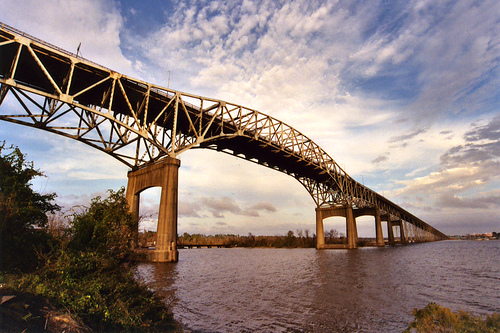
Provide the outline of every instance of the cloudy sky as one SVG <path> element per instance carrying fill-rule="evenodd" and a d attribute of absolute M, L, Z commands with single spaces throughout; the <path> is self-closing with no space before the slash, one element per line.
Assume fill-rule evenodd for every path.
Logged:
<path fill-rule="evenodd" d="M 56 1 L 0 0 L 0 21 L 75 53 L 80 42 L 83 57 L 125 74 L 173 89 L 234 102 L 276 117 L 313 139 L 355 179 L 387 197 L 447 234 L 500 231 L 500 4 L 497 0 L 319 1 L 314 0 L 212 1 L 114 1 L 94 0 Z M 314 203 L 305 189 L 291 177 L 221 153 L 193 149 L 181 155 L 179 198 L 179 233 L 283 234 L 290 230 L 304 229 L 315 230 Z M 56 192 L 60 203 L 66 207 L 87 202 L 92 197 L 126 185 L 126 167 L 110 157 L 77 142 L 44 132 L 0 121 L 0 139 L 18 146 L 48 177 L 35 181 L 34 188 L 42 192 Z M 157 212 L 158 190 L 149 190 L 142 198 L 143 227 L 151 227 Z M 372 219 L 362 218 L 357 225 L 361 236 L 375 235 Z M 326 221 L 326 228 L 346 229 L 336 217 Z M 1 109 L 17 106 L 7 100 Z"/>

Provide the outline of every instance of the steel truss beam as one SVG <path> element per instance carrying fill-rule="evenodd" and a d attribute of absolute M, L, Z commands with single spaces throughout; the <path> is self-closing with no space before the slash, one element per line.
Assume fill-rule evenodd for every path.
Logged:
<path fill-rule="evenodd" d="M 224 152 L 285 173 L 297 179 L 308 191 L 318 207 L 337 205 L 351 205 L 357 207 L 378 207 L 385 212 L 439 238 L 445 238 L 445 235 L 390 201 L 351 178 L 328 154 L 309 138 L 283 122 L 263 113 L 236 104 L 168 89 L 122 75 L 30 36 L 0 22 L 0 105 L 9 93 L 20 105 L 20 110 L 1 110 L 0 119 L 53 132 L 85 143 L 112 156 L 134 170 L 168 156 L 174 157 L 191 148 L 206 148 Z"/>

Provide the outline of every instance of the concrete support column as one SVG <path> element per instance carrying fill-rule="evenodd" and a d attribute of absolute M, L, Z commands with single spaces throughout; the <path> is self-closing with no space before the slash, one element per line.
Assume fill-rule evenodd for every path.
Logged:
<path fill-rule="evenodd" d="M 178 170 L 180 165 L 180 161 L 174 158 L 168 157 L 155 164 L 128 173 L 128 183 L 126 197 L 131 209 L 138 218 L 139 210 L 139 201 L 141 191 L 151 187 L 161 187 L 161 195 L 158 222 L 156 248 L 151 254 L 151 260 L 155 262 L 178 262 L 177 239 L 177 219 L 178 197 Z"/>
<path fill-rule="evenodd" d="M 408 241 L 405 234 L 404 226 L 404 222 L 402 221 L 400 221 L 400 239 L 402 244 L 407 244 L 408 242 Z"/>
<path fill-rule="evenodd" d="M 321 209 L 317 208 L 316 209 L 316 234 L 317 242 L 316 249 L 323 249 L 325 246 L 324 228 L 323 219 L 323 213 Z"/>
<path fill-rule="evenodd" d="M 380 213 L 380 209 L 377 207 L 375 210 L 375 214 L 376 234 L 376 246 L 381 246 L 381 247 L 385 246 L 382 229 Z"/>
<path fill-rule="evenodd" d="M 388 244 L 391 245 L 395 245 L 394 235 L 393 226 L 390 214 L 385 214 L 382 219 L 386 221 L 387 221 L 388 237 Z"/>
<path fill-rule="evenodd" d="M 357 230 L 355 219 L 353 214 L 353 210 L 351 206 L 346 206 L 345 208 L 346 226 L 347 233 L 348 247 L 349 249 L 353 249 L 357 248 L 357 243 L 358 239 Z"/>
<path fill-rule="evenodd" d="M 388 240 L 390 245 L 395 245 L 394 231 L 392 222 L 389 218 L 387 222 L 388 230 Z"/>

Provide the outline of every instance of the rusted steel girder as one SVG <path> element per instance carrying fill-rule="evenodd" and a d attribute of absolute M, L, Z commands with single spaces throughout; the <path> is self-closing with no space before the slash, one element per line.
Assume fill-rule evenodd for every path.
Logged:
<path fill-rule="evenodd" d="M 21 110 L 0 111 L 0 119 L 53 132 L 85 143 L 112 156 L 133 169 L 138 169 L 168 156 L 175 157 L 188 149 L 205 148 L 224 152 L 285 173 L 297 179 L 308 191 L 318 207 L 349 204 L 358 207 L 378 207 L 383 211 L 442 238 L 446 236 L 410 213 L 351 178 L 328 154 L 309 138 L 283 122 L 258 111 L 221 100 L 198 96 L 169 89 L 122 75 L 8 26 L 0 22 L 0 105 L 9 93 L 19 102 Z"/>

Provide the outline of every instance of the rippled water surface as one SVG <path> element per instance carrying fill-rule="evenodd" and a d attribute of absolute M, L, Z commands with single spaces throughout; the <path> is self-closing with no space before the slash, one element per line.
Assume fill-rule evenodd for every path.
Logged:
<path fill-rule="evenodd" d="M 155 291 L 171 305 L 176 319 L 182 322 L 187 331 L 205 332 L 401 332 L 413 318 L 411 313 L 414 308 L 423 308 L 431 301 L 455 310 L 466 310 L 478 314 L 487 314 L 500 311 L 500 265 L 498 258 L 500 251 L 500 241 L 446 241 L 440 242 L 381 248 L 363 248 L 355 250 L 276 249 L 192 249 L 180 250 L 178 264 L 140 264 L 136 270 L 137 277 Z"/>

